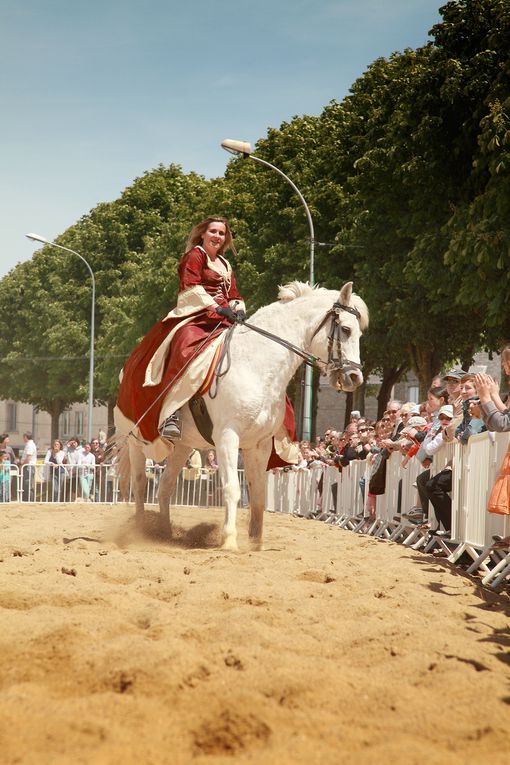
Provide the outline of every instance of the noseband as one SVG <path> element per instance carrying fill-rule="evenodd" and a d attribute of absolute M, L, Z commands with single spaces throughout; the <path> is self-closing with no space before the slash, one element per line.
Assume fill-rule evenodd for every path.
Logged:
<path fill-rule="evenodd" d="M 331 322 L 328 334 L 328 356 L 327 361 L 322 370 L 324 374 L 336 371 L 340 371 L 345 372 L 348 368 L 362 369 L 362 365 L 346 358 L 342 350 L 340 314 L 342 310 L 350 313 L 360 320 L 361 316 L 358 310 L 353 307 L 335 302 L 313 334 L 313 338 L 331 318 Z"/>

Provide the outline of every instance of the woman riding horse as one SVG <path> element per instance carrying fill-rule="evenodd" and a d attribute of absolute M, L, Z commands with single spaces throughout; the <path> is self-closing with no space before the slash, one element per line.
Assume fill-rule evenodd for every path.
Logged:
<path fill-rule="evenodd" d="M 178 409 L 165 416 L 164 401 L 169 398 L 179 406 L 193 396 L 202 385 L 211 365 L 210 353 L 204 358 L 203 351 L 214 342 L 232 322 L 244 321 L 246 317 L 244 302 L 238 292 L 232 268 L 223 253 L 229 249 L 235 254 L 231 230 L 226 219 L 221 217 L 209 217 L 194 226 L 189 235 L 185 253 L 179 263 L 179 293 L 176 307 L 150 330 L 131 354 L 124 366 L 117 404 L 124 417 L 136 424 L 143 439 L 151 443 L 158 438 L 172 442 L 181 437 Z"/>

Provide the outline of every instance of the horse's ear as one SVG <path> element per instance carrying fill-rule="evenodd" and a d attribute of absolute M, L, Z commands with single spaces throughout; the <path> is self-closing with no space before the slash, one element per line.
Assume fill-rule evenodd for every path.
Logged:
<path fill-rule="evenodd" d="M 339 302 L 344 305 L 348 305 L 351 298 L 352 292 L 353 282 L 351 281 L 345 284 L 342 288 L 340 292 L 339 298 Z"/>

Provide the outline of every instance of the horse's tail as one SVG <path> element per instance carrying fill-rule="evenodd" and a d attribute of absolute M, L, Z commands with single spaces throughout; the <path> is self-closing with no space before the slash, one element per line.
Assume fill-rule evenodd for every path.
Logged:
<path fill-rule="evenodd" d="M 124 436 L 117 441 L 118 454 L 119 458 L 118 462 L 119 492 L 121 500 L 125 501 L 129 501 L 129 495 L 131 476 L 131 468 L 129 451 L 128 438 Z"/>
<path fill-rule="evenodd" d="M 115 464 L 118 480 L 119 498 L 123 501 L 128 501 L 129 497 L 129 493 L 131 476 L 131 470 L 128 441 L 127 436 L 116 433 L 108 438 L 105 451 L 107 459 L 113 456 L 113 449 L 115 446 L 116 452 Z"/>

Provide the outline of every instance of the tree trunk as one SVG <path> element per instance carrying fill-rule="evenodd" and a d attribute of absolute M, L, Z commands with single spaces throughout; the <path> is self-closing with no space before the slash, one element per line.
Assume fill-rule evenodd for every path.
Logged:
<path fill-rule="evenodd" d="M 107 403 L 107 438 L 110 438 L 115 432 L 114 416 L 114 412 L 115 402 L 108 400 Z"/>
<path fill-rule="evenodd" d="M 346 392 L 345 405 L 344 430 L 350 422 L 352 409 L 353 409 L 353 403 L 354 397 L 353 392 Z"/>
<path fill-rule="evenodd" d="M 381 419 L 390 399 L 391 391 L 393 387 L 401 378 L 408 368 L 407 364 L 403 364 L 398 367 L 383 367 L 383 377 L 377 398 L 378 402 L 377 419 Z"/>
<path fill-rule="evenodd" d="M 56 400 L 51 401 L 47 407 L 45 407 L 45 411 L 47 411 L 51 418 L 51 442 L 59 438 L 59 425 L 60 415 L 65 411 L 66 407 L 63 401 L 59 399 L 54 399 Z"/>
<path fill-rule="evenodd" d="M 413 346 L 408 346 L 408 351 L 412 368 L 419 380 L 420 396 L 421 401 L 426 400 L 428 391 L 433 377 L 441 370 L 442 360 L 433 347 Z"/>

